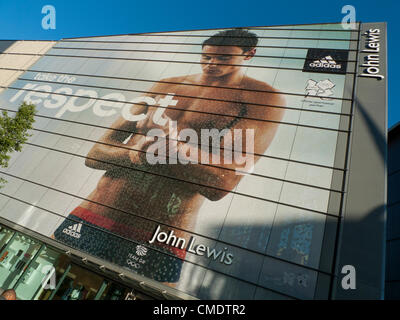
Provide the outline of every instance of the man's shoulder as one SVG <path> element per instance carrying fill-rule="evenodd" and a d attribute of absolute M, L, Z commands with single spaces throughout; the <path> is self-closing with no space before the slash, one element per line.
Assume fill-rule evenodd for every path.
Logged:
<path fill-rule="evenodd" d="M 194 81 L 194 78 L 192 78 L 196 75 L 187 75 L 183 76 L 179 76 L 164 78 L 159 81 L 160 83 L 164 83 L 167 85 L 175 85 L 183 83 L 190 83 Z"/>
<path fill-rule="evenodd" d="M 154 83 L 149 91 L 155 95 L 158 94 L 166 94 L 175 88 L 178 82 L 179 84 L 179 77 L 172 77 L 170 78 L 164 78 L 159 80 Z"/>
<path fill-rule="evenodd" d="M 193 83 L 190 76 L 177 76 L 173 77 L 163 78 L 158 81 L 157 82 L 153 88 L 158 92 L 162 92 L 165 93 L 170 92 L 175 90 L 176 91 L 182 84 L 186 84 Z"/>
<path fill-rule="evenodd" d="M 258 91 L 259 91 L 263 93 L 279 93 L 279 90 L 278 90 L 267 83 L 250 77 L 245 77 L 243 80 L 242 85 L 243 89 L 248 89 L 250 93 L 251 90 Z"/>

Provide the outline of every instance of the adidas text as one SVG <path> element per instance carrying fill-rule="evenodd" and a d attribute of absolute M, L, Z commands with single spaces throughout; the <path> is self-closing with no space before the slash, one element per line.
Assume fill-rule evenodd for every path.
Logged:
<path fill-rule="evenodd" d="M 78 239 L 81 237 L 80 231 L 82 226 L 82 223 L 78 223 L 78 224 L 73 225 L 63 229 L 63 233 L 69 235 Z"/>
<path fill-rule="evenodd" d="M 74 231 L 70 230 L 66 228 L 64 228 L 63 230 L 63 234 L 64 233 L 71 236 L 77 238 L 78 240 L 81 236 L 82 235 Z"/>
<path fill-rule="evenodd" d="M 341 65 L 335 64 L 337 65 L 333 65 L 328 63 L 324 63 L 324 64 L 320 62 L 318 63 L 310 63 L 310 66 L 313 67 L 317 67 L 322 68 L 320 67 L 329 68 L 340 69 L 341 67 Z"/>

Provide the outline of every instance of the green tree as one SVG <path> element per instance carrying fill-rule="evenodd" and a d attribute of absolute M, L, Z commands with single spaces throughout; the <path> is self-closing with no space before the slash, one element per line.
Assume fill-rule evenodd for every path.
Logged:
<path fill-rule="evenodd" d="M 35 106 L 24 102 L 19 108 L 14 117 L 10 117 L 6 111 L 3 111 L 0 117 L 0 167 L 7 168 L 10 157 L 10 153 L 16 151 L 18 152 L 22 150 L 22 146 L 31 135 L 27 131 L 31 129 L 34 122 L 34 116 L 36 112 Z M 6 180 L 0 177 L 0 189 L 6 181 Z"/>

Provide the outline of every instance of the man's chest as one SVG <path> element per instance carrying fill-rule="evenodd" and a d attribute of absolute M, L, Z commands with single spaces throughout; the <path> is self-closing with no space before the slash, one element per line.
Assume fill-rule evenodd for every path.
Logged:
<path fill-rule="evenodd" d="M 182 128 L 194 128 L 192 129 L 212 128 L 221 129 L 242 113 L 243 105 L 241 102 L 242 98 L 239 90 L 233 90 L 214 88 L 206 88 L 200 87 L 194 88 L 191 86 L 185 90 L 177 89 L 174 98 L 178 102 L 174 108 L 167 108 L 165 113 L 169 118 L 178 122 L 178 126 Z"/>

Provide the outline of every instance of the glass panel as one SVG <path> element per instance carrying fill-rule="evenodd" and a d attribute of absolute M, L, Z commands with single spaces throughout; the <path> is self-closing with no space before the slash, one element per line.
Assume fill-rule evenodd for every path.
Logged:
<path fill-rule="evenodd" d="M 53 300 L 94 300 L 104 280 L 103 278 L 90 271 L 72 264 L 71 267 L 58 289 L 53 298 Z"/>
<path fill-rule="evenodd" d="M 6 247 L 8 242 L 11 238 L 14 233 L 14 231 L 10 230 L 0 226 L 0 254 L 1 254 L 0 258 L 0 262 L 2 262 L 4 259 L 6 255 L 3 252 Z"/>
<path fill-rule="evenodd" d="M 43 282 L 47 276 L 51 271 L 53 266 L 59 257 L 59 253 L 49 248 L 45 247 L 41 252 L 39 256 L 31 263 L 29 267 L 23 275 L 16 288 L 16 292 L 19 299 L 26 300 L 36 300 L 43 293 L 44 289 L 42 285 Z"/>
<path fill-rule="evenodd" d="M 62 285 L 71 267 L 70 261 L 68 257 L 64 254 L 61 254 L 57 260 L 56 264 L 54 265 L 56 273 L 56 285 L 55 289 L 51 289 L 51 288 L 43 291 L 40 296 L 36 295 L 35 299 L 40 300 L 52 300 L 58 290 Z"/>
<path fill-rule="evenodd" d="M 126 297 L 131 290 L 126 287 L 116 283 L 109 283 L 109 284 L 100 298 L 100 300 L 125 300 Z"/>
<path fill-rule="evenodd" d="M 30 261 L 35 255 L 39 249 L 42 244 L 26 236 L 18 233 L 12 241 L 7 247 L 3 255 L 3 259 L 0 263 L 0 287 L 4 289 L 12 288 L 16 283 L 19 278 L 25 270 L 28 265 Z"/>

